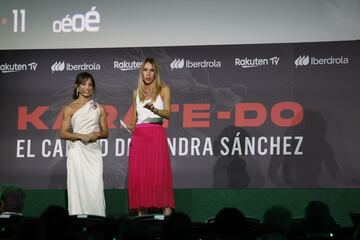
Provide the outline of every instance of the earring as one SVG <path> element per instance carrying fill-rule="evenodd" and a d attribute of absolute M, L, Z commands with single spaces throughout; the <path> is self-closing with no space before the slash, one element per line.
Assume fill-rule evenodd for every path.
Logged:
<path fill-rule="evenodd" d="M 79 90 L 77 90 L 76 93 L 77 97 L 79 97 Z"/>

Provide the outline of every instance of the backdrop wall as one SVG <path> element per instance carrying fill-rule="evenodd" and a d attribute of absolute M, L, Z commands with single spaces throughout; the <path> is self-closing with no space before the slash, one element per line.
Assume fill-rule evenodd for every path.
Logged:
<path fill-rule="evenodd" d="M 0 50 L 1 71 L 0 98 L 8 115 L 1 118 L 2 143 L 0 148 L 4 156 L 0 161 L 1 167 L 0 174 L 2 182 L 13 182 L 28 188 L 66 188 L 66 164 L 67 144 L 59 138 L 59 129 L 62 116 L 62 107 L 70 102 L 75 76 L 79 71 L 89 71 L 95 76 L 97 88 L 94 98 L 107 108 L 110 137 L 102 142 L 104 162 L 104 179 L 106 188 L 126 188 L 128 150 L 130 138 L 120 126 L 120 118 L 129 123 L 132 112 L 131 93 L 136 87 L 140 64 L 146 56 L 152 56 L 160 61 L 162 78 L 172 88 L 172 119 L 164 124 L 167 129 L 175 188 L 271 188 L 338 187 L 347 188 L 360 186 L 358 135 L 360 111 L 352 105 L 359 102 L 359 41 L 338 42 L 209 46 L 90 49 L 55 50 Z"/>

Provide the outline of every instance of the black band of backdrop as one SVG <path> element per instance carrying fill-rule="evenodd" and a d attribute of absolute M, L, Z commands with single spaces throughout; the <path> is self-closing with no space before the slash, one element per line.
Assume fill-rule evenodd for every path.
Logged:
<path fill-rule="evenodd" d="M 129 121 L 131 113 L 131 92 L 136 88 L 140 64 L 145 57 L 154 56 L 161 65 L 161 78 L 172 88 L 172 119 L 165 123 L 171 156 L 175 188 L 207 188 L 342 187 L 349 188 L 360 187 L 359 134 L 360 110 L 357 105 L 360 101 L 360 41 L 339 42 L 210 46 L 85 49 L 45 50 L 0 50 L 0 76 L 2 115 L 0 122 L 1 138 L 0 181 L 19 184 L 27 188 L 66 188 L 66 142 L 59 139 L 58 131 L 62 115 L 62 107 L 71 101 L 75 75 L 81 71 L 88 71 L 94 75 L 98 87 L 93 98 L 107 108 L 110 137 L 102 142 L 104 161 L 104 179 L 106 188 L 126 188 L 129 136 L 120 128 L 120 118 Z"/>

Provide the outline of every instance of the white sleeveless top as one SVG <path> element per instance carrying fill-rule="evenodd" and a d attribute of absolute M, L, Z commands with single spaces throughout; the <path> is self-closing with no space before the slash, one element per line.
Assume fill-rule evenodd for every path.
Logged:
<path fill-rule="evenodd" d="M 138 94 L 137 92 L 136 100 L 136 104 L 137 120 L 137 124 L 143 123 L 145 119 L 150 118 L 161 118 L 159 115 L 155 114 L 148 109 L 143 107 L 145 106 L 144 105 L 152 101 L 150 100 L 152 99 L 144 100 L 142 103 Z M 156 99 L 155 102 L 153 102 L 154 107 L 160 110 L 163 110 L 164 108 L 164 104 L 160 94 L 159 94 Z"/>

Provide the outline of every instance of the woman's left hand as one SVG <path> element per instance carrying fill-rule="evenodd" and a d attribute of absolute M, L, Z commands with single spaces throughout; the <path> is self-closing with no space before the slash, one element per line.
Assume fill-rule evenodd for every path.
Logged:
<path fill-rule="evenodd" d="M 155 106 L 151 103 L 148 103 L 143 106 L 148 109 L 154 113 L 157 114 L 158 113 L 158 109 L 154 107 Z"/>
<path fill-rule="evenodd" d="M 90 138 L 88 142 L 92 142 L 98 139 L 99 137 L 99 132 L 92 132 L 87 135 L 90 137 Z"/>

